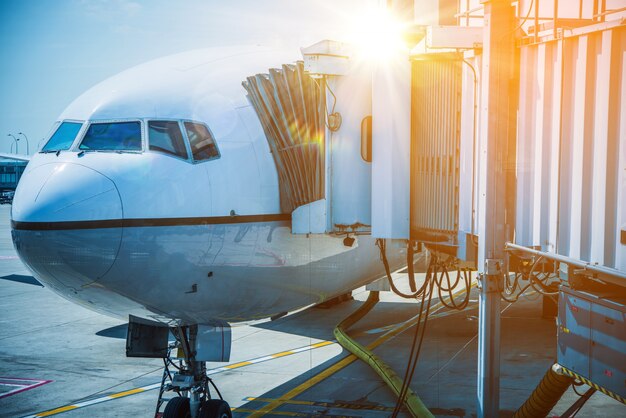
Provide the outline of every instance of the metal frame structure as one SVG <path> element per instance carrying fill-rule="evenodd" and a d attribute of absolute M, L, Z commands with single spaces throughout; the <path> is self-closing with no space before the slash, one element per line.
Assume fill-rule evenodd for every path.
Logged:
<path fill-rule="evenodd" d="M 550 5 L 553 16 L 541 17 L 540 12 L 547 14 L 545 1 L 539 8 L 539 0 L 518 1 L 517 17 L 511 16 L 510 1 L 485 0 L 477 1 L 459 1 L 459 12 L 455 16 L 459 25 L 475 26 L 479 19 L 484 23 L 484 33 L 480 112 L 479 168 L 478 188 L 481 192 L 478 208 L 479 246 L 478 269 L 482 273 L 480 281 L 479 321 L 478 396 L 478 416 L 498 416 L 499 388 L 500 302 L 501 280 L 508 271 L 506 251 L 524 252 L 565 263 L 571 267 L 583 269 L 609 283 L 623 285 L 625 274 L 619 270 L 594 264 L 595 256 L 587 263 L 583 254 L 572 253 L 569 257 L 552 253 L 556 248 L 548 247 L 550 252 L 535 250 L 508 242 L 514 240 L 511 225 L 536 230 L 546 214 L 537 212 L 536 205 L 517 214 L 515 201 L 508 216 L 523 216 L 518 221 L 507 219 L 507 209 L 511 198 L 515 200 L 520 188 L 506 181 L 506 139 L 511 136 L 504 130 L 509 127 L 516 131 L 514 123 L 505 112 L 507 108 L 507 88 L 498 83 L 498 77 L 507 72 L 502 62 L 510 62 L 510 57 L 502 47 L 506 35 L 517 36 L 517 47 L 525 47 L 557 40 L 562 72 L 563 40 L 614 28 L 624 24 L 624 19 L 612 20 L 608 15 L 626 12 L 626 7 L 607 8 L 607 0 L 578 1 L 578 16 L 561 17 L 564 10 L 559 11 L 559 0 Z M 520 133 L 520 141 L 528 142 L 537 132 L 531 127 Z M 552 236 L 560 214 L 551 208 L 550 227 Z M 509 81 L 521 88 L 519 66 Z M 544 139 L 541 135 L 530 142 L 545 148 Z M 519 39 L 520 28 L 528 29 L 528 35 Z M 558 172 L 544 175 L 558 175 L 559 165 L 553 165 L 551 170 Z M 512 55 L 520 54 L 520 48 L 512 47 Z M 597 201 L 601 191 L 596 191 L 592 200 Z M 539 119 L 542 109 L 533 109 Z M 542 174 L 538 174 L 534 182 L 541 181 Z M 533 151 L 526 144 L 523 152 Z M 576 100 L 580 108 L 586 101 Z M 608 77 L 601 86 L 609 85 Z M 603 218 L 597 218 L 594 225 L 601 222 Z M 531 244 L 522 238 L 524 246 Z M 603 38 L 610 38 L 611 34 L 605 34 Z M 522 114 L 520 123 L 525 123 Z M 538 160 L 535 164 L 544 164 Z"/>
<path fill-rule="evenodd" d="M 480 201 L 479 208 L 479 229 L 478 266 L 480 277 L 477 394 L 478 396 L 478 417 L 493 417 L 499 415 L 500 333 L 500 293 L 504 272 L 508 270 L 505 261 L 505 244 L 512 220 L 507 217 L 507 194 L 511 193 L 506 173 L 508 159 L 515 148 L 510 147 L 512 128 L 510 114 L 515 96 L 511 97 L 511 78 L 515 76 L 513 71 L 515 46 L 512 28 L 514 24 L 514 11 L 508 0 L 489 0 L 484 3 L 485 21 L 483 47 L 479 151 L 481 162 L 479 174 Z"/>

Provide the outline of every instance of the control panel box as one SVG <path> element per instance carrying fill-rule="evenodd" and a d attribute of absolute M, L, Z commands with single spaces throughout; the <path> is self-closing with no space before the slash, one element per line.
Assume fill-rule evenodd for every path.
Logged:
<path fill-rule="evenodd" d="M 622 398 L 626 398 L 626 298 L 622 296 L 593 294 L 581 291 L 574 290 L 566 286 L 561 286 L 559 295 L 558 320 L 558 364 Z"/>

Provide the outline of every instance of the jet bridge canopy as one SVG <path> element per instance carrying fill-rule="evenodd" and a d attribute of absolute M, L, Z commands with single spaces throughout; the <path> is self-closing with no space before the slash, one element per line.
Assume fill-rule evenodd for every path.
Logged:
<path fill-rule="evenodd" d="M 299 62 L 294 65 L 283 65 L 281 69 L 270 69 L 268 74 L 258 74 L 247 78 L 243 85 L 264 129 L 276 166 L 279 180 L 281 207 L 282 212 L 291 212 L 298 207 L 324 198 L 324 141 L 325 101 L 322 88 L 323 81 L 318 82 L 304 72 L 303 63 Z"/>

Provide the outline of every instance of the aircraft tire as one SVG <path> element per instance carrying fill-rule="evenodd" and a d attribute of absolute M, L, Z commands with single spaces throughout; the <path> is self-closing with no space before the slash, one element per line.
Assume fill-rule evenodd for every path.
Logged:
<path fill-rule="evenodd" d="M 227 402 L 219 399 L 207 400 L 203 407 L 200 414 L 200 418 L 232 418 L 232 415 L 230 407 Z"/>
<path fill-rule="evenodd" d="M 190 408 L 189 399 L 185 397 L 175 397 L 168 401 L 168 402 L 163 413 L 162 418 L 190 418 Z"/>

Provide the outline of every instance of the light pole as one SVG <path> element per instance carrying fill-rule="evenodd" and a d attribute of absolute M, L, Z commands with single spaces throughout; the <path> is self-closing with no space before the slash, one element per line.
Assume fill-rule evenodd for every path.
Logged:
<path fill-rule="evenodd" d="M 27 148 L 27 155 L 29 155 L 29 142 L 27 137 L 24 133 L 20 132 L 17 134 L 20 135 L 24 136 L 25 140 L 26 140 Z"/>
<path fill-rule="evenodd" d="M 18 147 L 19 143 L 18 145 L 19 138 L 16 138 L 13 134 L 9 134 L 6 136 L 9 136 L 13 138 L 14 140 L 15 145 L 16 149 L 15 153 L 17 154 L 18 152 Z M 12 150 L 12 147 L 11 148 Z"/>

